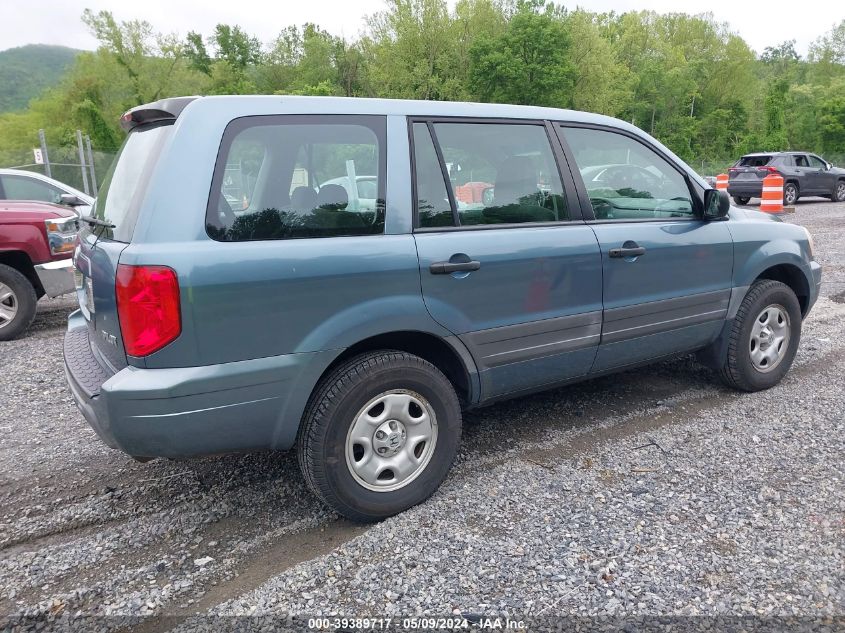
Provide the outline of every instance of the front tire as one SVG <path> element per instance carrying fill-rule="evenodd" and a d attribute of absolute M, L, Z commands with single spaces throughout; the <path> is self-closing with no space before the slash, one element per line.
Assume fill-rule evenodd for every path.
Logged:
<path fill-rule="evenodd" d="M 341 365 L 323 380 L 315 390 L 304 416 L 298 439 L 299 462 L 308 486 L 322 501 L 347 518 L 362 522 L 372 522 L 394 515 L 426 500 L 444 480 L 454 460 L 461 435 L 461 410 L 453 385 L 435 366 L 421 358 L 401 351 L 384 350 L 360 355 Z"/>
<path fill-rule="evenodd" d="M 836 184 L 832 198 L 833 202 L 845 202 L 845 180 L 839 180 Z"/>
<path fill-rule="evenodd" d="M 751 287 L 740 305 L 728 335 L 727 354 L 720 371 L 721 380 L 729 386 L 742 391 L 752 392 L 770 388 L 778 384 L 791 367 L 800 341 L 802 317 L 798 299 L 790 288 L 781 282 L 770 280 L 758 280 Z"/>
<path fill-rule="evenodd" d="M 0 341 L 12 340 L 26 329 L 31 323 L 35 315 L 37 299 L 35 290 L 29 280 L 17 270 L 8 266 L 0 264 Z"/>
<path fill-rule="evenodd" d="M 748 196 L 734 196 L 733 198 L 737 205 L 746 205 L 750 202 L 750 197 Z"/>

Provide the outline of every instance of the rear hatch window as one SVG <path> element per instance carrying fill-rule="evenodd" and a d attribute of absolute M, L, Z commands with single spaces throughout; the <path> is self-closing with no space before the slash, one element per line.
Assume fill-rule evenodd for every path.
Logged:
<path fill-rule="evenodd" d="M 129 134 L 104 180 L 97 197 L 94 214 L 98 218 L 112 224 L 114 228 L 106 229 L 100 237 L 123 242 L 130 242 L 134 231 L 140 205 L 155 164 L 164 143 L 170 135 L 172 128 L 171 122 L 137 128 Z"/>
<path fill-rule="evenodd" d="M 741 158 L 737 166 L 742 167 L 759 167 L 768 165 L 772 159 L 772 155 L 754 155 L 752 156 L 745 156 Z"/>

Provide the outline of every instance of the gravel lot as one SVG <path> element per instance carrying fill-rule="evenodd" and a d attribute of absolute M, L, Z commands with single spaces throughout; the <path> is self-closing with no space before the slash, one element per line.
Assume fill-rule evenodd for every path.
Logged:
<path fill-rule="evenodd" d="M 559 616 L 683 616 L 834 617 L 830 631 L 845 628 L 845 217 L 845 205 L 802 201 L 788 220 L 810 228 L 825 275 L 822 296 L 807 322 L 794 368 L 779 388 L 744 396 L 723 388 L 710 372 L 689 357 L 466 413 L 464 441 L 455 469 L 440 491 L 426 504 L 374 526 L 355 526 L 321 507 L 306 490 L 293 454 L 264 453 L 141 464 L 101 444 L 76 410 L 65 387 L 60 355 L 64 320 L 74 303 L 68 298 L 41 302 L 36 322 L 26 337 L 0 346 L 0 627 L 4 615 L 146 616 L 136 621 L 98 618 L 87 626 L 163 631 L 174 627 L 220 629 L 208 615 L 265 615 L 280 618 L 335 614 L 395 618 L 417 615 L 511 616 L 545 629 Z"/>

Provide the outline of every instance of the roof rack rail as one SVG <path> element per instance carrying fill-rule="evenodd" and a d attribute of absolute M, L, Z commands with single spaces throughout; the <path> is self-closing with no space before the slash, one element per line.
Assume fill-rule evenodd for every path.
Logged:
<path fill-rule="evenodd" d="M 199 98 L 199 96 L 184 96 L 164 99 L 132 108 L 122 115 L 120 119 L 120 125 L 127 132 L 142 124 L 171 120 L 175 120 L 189 103 Z"/>

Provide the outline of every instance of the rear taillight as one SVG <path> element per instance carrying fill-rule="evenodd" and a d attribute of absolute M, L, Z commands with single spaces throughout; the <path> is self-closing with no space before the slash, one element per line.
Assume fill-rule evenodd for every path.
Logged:
<path fill-rule="evenodd" d="M 116 277 L 116 295 L 118 315 L 126 354 L 133 356 L 146 356 L 162 348 L 177 338 L 181 331 L 180 300 L 178 281 L 175 271 L 166 266 L 136 266 L 119 264 Z"/>
<path fill-rule="evenodd" d="M 756 168 L 761 171 L 765 171 L 771 173 L 779 173 L 777 168 L 772 166 L 764 166 Z"/>

